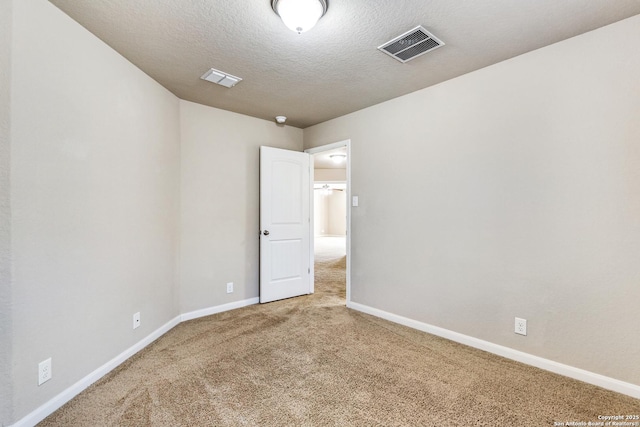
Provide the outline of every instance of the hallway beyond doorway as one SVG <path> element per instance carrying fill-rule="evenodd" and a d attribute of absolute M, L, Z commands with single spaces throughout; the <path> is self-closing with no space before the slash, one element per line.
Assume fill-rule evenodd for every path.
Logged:
<path fill-rule="evenodd" d="M 340 258 L 346 256 L 346 236 L 316 236 L 314 239 L 314 248 L 316 260 L 320 259 L 324 260 L 334 258 Z"/>
<path fill-rule="evenodd" d="M 343 299 L 346 298 L 346 236 L 331 236 L 329 237 L 315 237 L 314 245 L 315 251 L 315 265 L 314 269 L 315 281 L 318 291 L 336 295 Z"/>

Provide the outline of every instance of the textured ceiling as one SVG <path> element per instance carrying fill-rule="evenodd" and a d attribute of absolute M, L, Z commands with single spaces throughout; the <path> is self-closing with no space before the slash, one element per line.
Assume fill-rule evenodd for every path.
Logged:
<path fill-rule="evenodd" d="M 180 98 L 210 106 L 271 120 L 277 115 L 288 116 L 287 124 L 303 128 L 397 97 L 640 13 L 640 0 L 329 0 L 328 12 L 311 31 L 299 35 L 287 29 L 271 8 L 269 0 L 49 0 Z M 404 65 L 379 51 L 376 47 L 421 24 L 447 45 Z M 200 80 L 200 76 L 211 67 L 243 78 L 242 82 L 230 89 Z"/>

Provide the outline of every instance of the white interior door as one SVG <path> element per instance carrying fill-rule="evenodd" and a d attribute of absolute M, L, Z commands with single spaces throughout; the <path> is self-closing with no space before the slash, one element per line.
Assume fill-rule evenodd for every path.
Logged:
<path fill-rule="evenodd" d="M 281 299 L 312 293 L 311 257 L 310 186 L 310 154 L 262 146 L 260 152 L 260 302 L 264 303 Z"/>

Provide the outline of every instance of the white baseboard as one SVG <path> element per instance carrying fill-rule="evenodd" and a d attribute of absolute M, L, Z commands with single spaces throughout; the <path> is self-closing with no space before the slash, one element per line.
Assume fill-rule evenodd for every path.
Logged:
<path fill-rule="evenodd" d="M 105 364 L 95 370 L 21 419 L 10 427 L 31 427 L 43 420 L 87 388 L 141 350 L 166 333 L 180 323 L 189 320 L 239 308 L 259 303 L 259 297 L 212 307 L 183 314 L 174 318 Z"/>
<path fill-rule="evenodd" d="M 194 311 L 183 314 L 179 317 L 182 322 L 223 312 L 232 310 L 252 305 L 259 303 L 259 297 L 248 299 L 208 308 Z"/>
<path fill-rule="evenodd" d="M 526 364 L 568 377 L 636 398 L 640 398 L 640 385 L 636 385 L 550 360 L 489 342 L 449 330 L 411 319 L 361 304 L 349 301 L 346 307 L 371 315 L 456 342 Z"/>

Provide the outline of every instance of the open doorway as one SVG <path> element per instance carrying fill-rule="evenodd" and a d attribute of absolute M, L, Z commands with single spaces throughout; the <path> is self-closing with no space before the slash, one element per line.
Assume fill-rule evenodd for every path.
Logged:
<path fill-rule="evenodd" d="M 313 172 L 313 193 L 312 197 L 313 209 L 313 222 L 312 226 L 313 236 L 314 266 L 314 286 L 315 292 L 327 293 L 340 298 L 346 303 L 350 294 L 348 285 L 349 255 L 349 240 L 350 210 L 348 201 L 350 196 L 349 187 L 349 142 L 332 144 L 306 151 L 312 155 Z"/>

